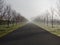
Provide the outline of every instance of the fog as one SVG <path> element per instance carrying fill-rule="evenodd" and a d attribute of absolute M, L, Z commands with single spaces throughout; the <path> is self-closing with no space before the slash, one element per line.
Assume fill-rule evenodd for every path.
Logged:
<path fill-rule="evenodd" d="M 43 12 L 47 10 L 48 8 L 48 10 L 52 7 L 54 7 L 55 9 L 56 5 L 56 1 L 58 0 L 8 0 L 8 2 L 11 6 L 13 10 L 14 9 L 18 12 L 23 16 L 30 20 L 31 20 L 31 17 L 35 17 L 39 15 Z"/>

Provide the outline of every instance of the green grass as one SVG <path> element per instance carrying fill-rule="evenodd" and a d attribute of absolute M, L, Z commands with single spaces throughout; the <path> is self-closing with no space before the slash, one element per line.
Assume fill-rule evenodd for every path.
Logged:
<path fill-rule="evenodd" d="M 11 24 L 8 29 L 7 26 L 8 25 L 0 25 L 0 38 L 6 35 L 11 32 L 12 32 L 18 28 L 20 28 L 26 24 L 27 23 L 19 23 L 21 24 L 15 24 L 13 25 Z"/>
<path fill-rule="evenodd" d="M 56 36 L 60 36 L 60 25 L 56 24 L 55 23 L 53 29 L 51 24 L 48 24 L 48 27 L 47 24 L 41 23 L 37 23 L 39 22 L 35 23 L 35 24 L 48 31 L 53 34 L 58 35 Z"/>

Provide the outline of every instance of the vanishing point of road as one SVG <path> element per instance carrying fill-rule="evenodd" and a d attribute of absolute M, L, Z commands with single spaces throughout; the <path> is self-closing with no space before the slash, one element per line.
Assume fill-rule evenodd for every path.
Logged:
<path fill-rule="evenodd" d="M 49 32 L 43 29 L 32 23 L 29 23 L 27 24 L 21 28 L 17 29 L 14 31 L 5 36 L 0 39 L 0 45 L 60 45 L 60 37 L 56 36 L 57 35 L 52 34 Z"/>

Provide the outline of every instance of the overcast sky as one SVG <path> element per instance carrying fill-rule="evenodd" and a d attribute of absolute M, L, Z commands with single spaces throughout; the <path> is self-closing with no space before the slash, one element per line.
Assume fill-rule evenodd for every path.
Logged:
<path fill-rule="evenodd" d="M 16 10 L 16 11 L 20 13 L 25 17 L 29 19 L 32 17 L 36 16 L 40 14 L 42 13 L 40 12 L 43 12 L 48 9 L 52 7 L 50 6 L 55 7 L 56 0 L 8 0 L 8 3 L 11 4 L 12 8 Z"/>

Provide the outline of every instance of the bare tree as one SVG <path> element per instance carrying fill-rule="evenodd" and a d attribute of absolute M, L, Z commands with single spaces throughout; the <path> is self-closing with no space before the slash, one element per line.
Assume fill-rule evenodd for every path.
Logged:
<path fill-rule="evenodd" d="M 47 25 L 48 27 L 49 17 L 49 13 L 47 9 L 45 16 L 46 14 L 46 17 L 45 17 L 47 20 Z"/>
<path fill-rule="evenodd" d="M 51 8 L 51 12 L 52 20 L 51 19 L 52 23 L 51 21 L 52 25 L 52 29 L 54 27 L 53 25 L 54 23 L 53 19 L 54 21 L 53 15 L 54 17 L 54 10 L 55 9 Z"/>
<path fill-rule="evenodd" d="M 26 22 L 28 20 L 22 16 L 20 15 L 22 14 L 18 13 L 14 10 L 12 12 L 12 19 L 13 23 L 17 23 L 16 24 L 23 22 Z"/>
<path fill-rule="evenodd" d="M 5 6 L 4 1 L 5 0 L 0 0 L 0 17 L 1 15 L 0 20 L 2 20 L 3 14 L 4 4 Z"/>
<path fill-rule="evenodd" d="M 14 10 L 12 10 L 12 23 L 16 23 L 17 24 L 16 20 L 17 12 Z"/>
<path fill-rule="evenodd" d="M 7 5 L 6 7 L 6 11 L 7 15 L 6 13 L 7 19 L 7 23 L 8 27 L 9 27 L 11 16 L 11 9 L 10 5 Z"/>

